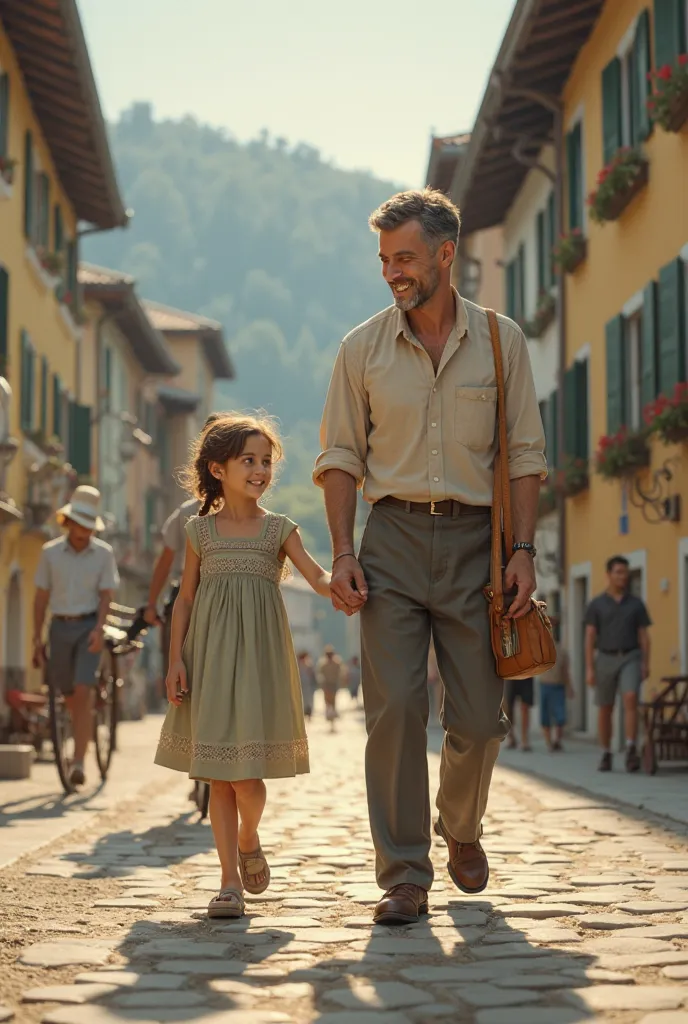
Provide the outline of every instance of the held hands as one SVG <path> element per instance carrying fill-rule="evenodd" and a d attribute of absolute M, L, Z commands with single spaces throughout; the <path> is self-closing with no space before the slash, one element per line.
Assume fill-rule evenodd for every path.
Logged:
<path fill-rule="evenodd" d="M 189 691 L 186 669 L 182 661 L 178 660 L 170 665 L 166 679 L 166 690 L 168 701 L 176 706 L 180 705 Z"/>
<path fill-rule="evenodd" d="M 88 646 L 87 648 L 89 653 L 98 653 L 102 652 L 104 644 L 104 636 L 102 628 L 97 627 L 90 634 L 88 640 Z"/>
<path fill-rule="evenodd" d="M 517 550 L 512 556 L 507 566 L 504 581 L 505 590 L 510 590 L 517 586 L 517 592 L 509 608 L 506 617 L 511 618 L 521 618 L 528 609 L 530 599 L 536 588 L 536 581 L 533 557 L 527 551 Z"/>
<path fill-rule="evenodd" d="M 368 599 L 368 589 L 364 574 L 356 557 L 352 554 L 337 559 L 333 566 L 330 587 L 330 593 L 333 606 L 336 610 L 343 611 L 348 617 L 358 613 Z"/>
<path fill-rule="evenodd" d="M 153 626 L 159 626 L 162 624 L 155 605 L 149 604 L 144 611 L 143 616 L 147 624 Z"/>

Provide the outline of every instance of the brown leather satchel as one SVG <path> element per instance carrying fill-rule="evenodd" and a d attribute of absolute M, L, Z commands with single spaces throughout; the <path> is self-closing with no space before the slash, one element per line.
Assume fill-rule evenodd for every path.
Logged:
<path fill-rule="evenodd" d="M 557 661 L 552 626 L 546 611 L 546 603 L 530 598 L 530 606 L 524 615 L 516 619 L 506 618 L 508 599 L 504 592 L 504 569 L 503 552 L 509 558 L 513 548 L 513 538 L 503 362 L 498 320 L 495 311 L 487 309 L 497 382 L 498 450 L 495 458 L 492 514 L 491 581 L 484 591 L 489 604 L 490 631 L 497 675 L 505 679 L 520 679 L 538 675 L 552 668 Z"/>

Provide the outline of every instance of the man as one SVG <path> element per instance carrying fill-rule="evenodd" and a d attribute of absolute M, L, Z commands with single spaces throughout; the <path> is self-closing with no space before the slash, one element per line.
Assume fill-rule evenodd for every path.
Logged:
<path fill-rule="evenodd" d="M 72 721 L 74 740 L 74 757 L 70 772 L 70 781 L 75 787 L 85 784 L 84 762 L 92 730 L 92 689 L 95 683 L 104 641 L 103 632 L 113 593 L 119 585 L 119 577 L 113 550 L 109 545 L 95 538 L 94 533 L 105 528 L 99 513 L 100 493 L 94 487 L 80 486 L 75 489 L 71 501 L 57 512 L 58 522 L 65 528 L 65 535 L 44 545 L 35 578 L 33 660 L 37 667 L 44 665 L 43 626 L 48 605 L 52 614 L 49 637 L 48 672 L 49 682 L 63 693 Z"/>
<path fill-rule="evenodd" d="M 606 591 L 590 601 L 585 618 L 585 656 L 587 685 L 594 688 L 598 707 L 598 723 L 599 741 L 603 751 L 599 766 L 600 771 L 611 771 L 613 766 L 611 747 L 612 731 L 612 718 L 617 692 L 621 692 L 623 701 L 626 739 L 626 772 L 639 771 L 640 759 L 637 752 L 638 710 L 638 698 L 643 681 L 649 676 L 650 644 L 648 628 L 652 623 L 643 601 L 629 592 L 630 575 L 628 559 L 618 555 L 607 560 L 606 568 L 608 585 Z"/>
<path fill-rule="evenodd" d="M 368 735 L 366 773 L 371 828 L 377 856 L 377 881 L 385 893 L 375 909 L 376 922 L 411 922 L 427 911 L 432 872 L 427 764 L 428 650 L 432 635 L 445 692 L 443 745 L 436 829 L 448 842 L 450 877 L 463 892 L 478 893 L 485 888 L 490 870 L 479 840 L 493 766 L 509 723 L 501 714 L 503 686 L 495 671 L 483 588 L 490 576 L 490 511 L 496 443 L 496 378 L 486 312 L 461 298 L 449 283 L 460 226 L 459 211 L 442 192 L 428 189 L 397 194 L 371 215 L 370 225 L 378 234 L 383 277 L 392 290 L 394 304 L 348 334 L 339 351 L 326 402 L 315 480 L 323 485 L 333 548 L 332 604 L 349 615 L 361 611 L 362 683 Z M 506 583 L 517 588 L 510 614 L 522 615 L 535 588 L 533 541 L 541 476 L 545 476 L 544 439 L 524 335 L 512 321 L 500 316 L 501 340 L 505 369 L 510 471 L 516 550 L 509 553 Z M 357 489 L 362 483 L 364 497 L 373 504 L 357 560 L 352 543 Z"/>
<path fill-rule="evenodd" d="M 323 655 L 319 660 L 316 667 L 316 674 L 317 682 L 323 692 L 326 709 L 326 718 L 331 724 L 331 730 L 334 731 L 337 714 L 336 709 L 336 699 L 337 691 L 344 684 L 345 669 L 341 657 L 337 655 L 332 645 L 328 645 L 324 648 Z"/>
<path fill-rule="evenodd" d="M 563 751 L 562 741 L 564 728 L 567 720 L 567 698 L 573 698 L 574 692 L 571 681 L 569 656 L 561 638 L 561 625 L 559 616 L 552 615 L 550 618 L 554 632 L 556 652 L 556 663 L 552 668 L 539 676 L 540 716 L 544 739 L 548 750 L 554 753 Z"/>

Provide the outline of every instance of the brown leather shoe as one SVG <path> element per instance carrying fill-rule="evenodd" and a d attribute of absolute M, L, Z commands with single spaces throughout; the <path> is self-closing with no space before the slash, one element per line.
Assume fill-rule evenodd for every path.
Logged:
<path fill-rule="evenodd" d="M 486 888 L 489 880 L 489 863 L 479 840 L 473 843 L 461 843 L 455 840 L 448 832 L 440 816 L 435 824 L 434 831 L 445 840 L 448 848 L 449 858 L 447 866 L 448 872 L 455 885 L 466 894 L 478 894 Z"/>
<path fill-rule="evenodd" d="M 404 924 L 417 922 L 420 915 L 428 913 L 428 906 L 427 891 L 417 885 L 410 883 L 402 883 L 389 889 L 380 900 L 376 906 L 374 913 L 374 922 L 381 924 Z"/>

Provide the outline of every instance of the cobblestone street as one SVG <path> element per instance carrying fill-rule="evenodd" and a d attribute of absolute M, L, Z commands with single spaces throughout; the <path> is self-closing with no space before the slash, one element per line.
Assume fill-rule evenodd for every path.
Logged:
<path fill-rule="evenodd" d="M 249 899 L 247 918 L 237 922 L 209 922 L 204 910 L 219 881 L 210 828 L 190 812 L 187 780 L 137 761 L 138 791 L 118 789 L 114 777 L 127 771 L 122 751 L 113 766 L 113 783 L 63 821 L 59 836 L 39 835 L 0 872 L 2 927 L 0 1020 L 52 1024 L 187 1021 L 203 1024 L 378 1024 L 416 1024 L 438 1020 L 483 1024 L 566 1024 L 587 1020 L 653 1024 L 688 1024 L 688 850 L 685 826 L 501 766 L 497 771 L 484 835 L 493 875 L 487 893 L 473 898 L 462 896 L 446 878 L 444 845 L 434 839 L 433 856 L 437 871 L 428 920 L 400 929 L 371 926 L 371 911 L 377 897 L 364 791 L 362 713 L 346 707 L 333 736 L 320 716 L 310 727 L 312 775 L 271 784 L 261 839 L 271 861 L 273 884 L 264 896 Z M 430 755 L 433 786 L 440 758 Z M 153 737 L 158 722 L 149 720 L 144 735 Z"/>

